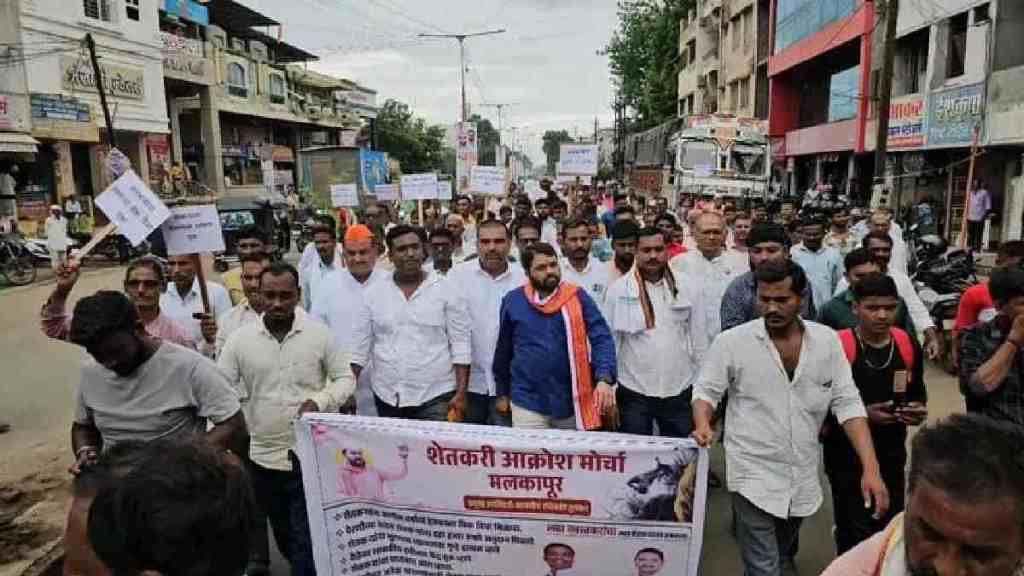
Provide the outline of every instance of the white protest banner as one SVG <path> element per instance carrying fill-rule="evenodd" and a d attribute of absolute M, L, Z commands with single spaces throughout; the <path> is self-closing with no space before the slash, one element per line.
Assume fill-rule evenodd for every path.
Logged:
<path fill-rule="evenodd" d="M 391 184 L 383 185 L 379 184 L 374 187 L 374 193 L 378 201 L 394 201 L 400 199 L 399 189 L 398 185 Z"/>
<path fill-rule="evenodd" d="M 512 576 L 550 574 L 543 548 L 556 543 L 575 551 L 571 573 L 595 576 L 619 576 L 636 573 L 634 558 L 643 549 L 664 560 L 662 574 L 695 576 L 699 565 L 705 510 L 708 454 L 689 439 L 652 438 L 593 432 L 528 431 L 505 428 L 309 413 L 296 423 L 297 445 L 307 503 L 317 574 L 324 576 L 369 576 L 377 574 L 424 574 L 454 576 Z"/>
<path fill-rule="evenodd" d="M 505 193 L 505 170 L 503 167 L 491 166 L 482 166 L 478 165 L 472 167 L 470 179 L 470 191 L 474 193 L 497 196 Z"/>
<path fill-rule="evenodd" d="M 437 177 L 435 173 L 422 173 L 401 176 L 401 195 L 403 200 L 419 200 L 436 199 L 438 195 Z"/>
<path fill-rule="evenodd" d="M 530 180 L 526 182 L 525 187 L 528 198 L 532 201 L 542 198 L 545 198 L 547 194 L 540 186 L 539 182 L 535 180 Z"/>
<path fill-rule="evenodd" d="M 453 182 L 449 180 L 445 180 L 443 181 L 438 181 L 438 194 L 437 199 L 442 200 L 452 200 L 453 196 Z"/>
<path fill-rule="evenodd" d="M 127 238 L 133 246 L 137 246 L 169 217 L 170 211 L 146 185 L 133 170 L 129 169 L 101 194 L 95 200 L 95 205 L 99 207 L 111 222 L 117 226 L 118 232 Z"/>
<path fill-rule="evenodd" d="M 346 207 L 359 206 L 359 197 L 356 183 L 350 184 L 332 184 L 330 187 L 332 206 L 336 208 L 341 207 Z"/>
<path fill-rule="evenodd" d="M 560 174 L 556 178 L 556 184 L 573 184 L 576 182 L 577 176 Z M 580 176 L 579 179 L 581 185 L 590 185 L 592 181 L 592 176 Z"/>
<path fill-rule="evenodd" d="M 168 255 L 196 254 L 206 252 L 214 252 L 223 251 L 225 247 L 219 215 L 215 205 L 199 205 L 178 207 L 171 209 L 170 217 L 163 223 L 161 227 Z"/>
<path fill-rule="evenodd" d="M 596 175 L 598 170 L 598 145 L 561 144 L 560 149 L 560 157 L 558 165 L 558 173 L 562 175 Z"/>

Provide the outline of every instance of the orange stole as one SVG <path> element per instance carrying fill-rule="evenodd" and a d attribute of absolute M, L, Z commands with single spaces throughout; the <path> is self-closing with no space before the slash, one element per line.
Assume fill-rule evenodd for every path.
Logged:
<path fill-rule="evenodd" d="M 524 288 L 528 301 L 540 312 L 547 315 L 560 313 L 564 305 L 569 320 L 567 330 L 572 342 L 572 357 L 570 361 L 574 363 L 578 396 L 574 397 L 575 408 L 585 430 L 593 430 L 602 427 L 601 417 L 594 403 L 594 389 L 591 365 L 589 357 L 589 341 L 581 304 L 577 296 L 578 287 L 572 283 L 562 282 L 552 297 L 543 305 L 538 304 L 535 289 L 528 281 Z"/>

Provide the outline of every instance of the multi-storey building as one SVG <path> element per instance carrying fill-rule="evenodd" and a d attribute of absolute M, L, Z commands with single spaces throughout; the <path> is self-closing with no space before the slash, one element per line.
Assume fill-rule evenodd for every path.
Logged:
<path fill-rule="evenodd" d="M 769 0 L 698 0 L 696 6 L 680 22 L 680 32 L 678 90 L 678 116 L 708 113 L 730 113 L 738 116 L 767 118 L 768 107 L 767 76 Z"/>

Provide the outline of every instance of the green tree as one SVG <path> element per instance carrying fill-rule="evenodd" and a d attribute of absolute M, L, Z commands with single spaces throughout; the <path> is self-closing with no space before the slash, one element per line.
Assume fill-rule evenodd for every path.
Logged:
<path fill-rule="evenodd" d="M 436 171 L 443 172 L 447 171 L 446 160 L 446 129 L 442 126 L 430 125 L 422 118 L 416 117 L 408 105 L 389 98 L 383 105 L 376 120 L 377 140 L 378 149 L 385 152 L 400 162 L 403 173 L 414 173 Z"/>
<path fill-rule="evenodd" d="M 549 130 L 544 133 L 542 138 L 543 142 L 543 148 L 546 158 L 548 174 L 552 176 L 556 175 L 556 166 L 560 158 L 560 145 L 563 143 L 573 142 L 573 138 L 569 134 L 567 130 L 561 130 L 557 131 Z"/>
<path fill-rule="evenodd" d="M 489 119 L 482 118 L 479 114 L 473 114 L 467 120 L 467 122 L 476 123 L 477 127 L 478 147 L 478 164 L 491 166 L 496 165 L 496 147 L 499 143 L 500 139 L 498 132 Z"/>
<path fill-rule="evenodd" d="M 652 127 L 676 116 L 677 111 L 678 87 L 680 21 L 691 8 L 695 8 L 696 0 L 620 0 L 618 4 L 619 28 L 613 34 L 605 49 L 608 56 L 610 69 L 617 82 L 621 95 L 636 128 L 641 130 Z"/>

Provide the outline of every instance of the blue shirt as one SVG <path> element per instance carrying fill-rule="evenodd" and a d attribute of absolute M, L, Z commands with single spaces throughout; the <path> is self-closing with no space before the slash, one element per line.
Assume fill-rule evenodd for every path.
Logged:
<path fill-rule="evenodd" d="M 498 340 L 494 357 L 493 368 L 497 397 L 510 396 L 513 404 L 555 419 L 569 418 L 575 414 L 565 321 L 561 313 L 547 315 L 540 312 L 529 301 L 523 286 L 506 294 L 502 300 Z M 591 350 L 591 362 L 595 386 L 598 380 L 613 384 L 617 378 L 615 344 L 607 324 L 596 304 L 586 292 L 581 289 L 576 293 L 581 305 Z"/>
<path fill-rule="evenodd" d="M 843 278 L 843 266 L 842 257 L 837 249 L 822 246 L 817 252 L 812 251 L 802 243 L 792 247 L 791 252 L 791 259 L 801 266 L 805 272 L 812 288 L 813 297 L 815 302 L 821 305 L 831 300 L 839 281 Z"/>

